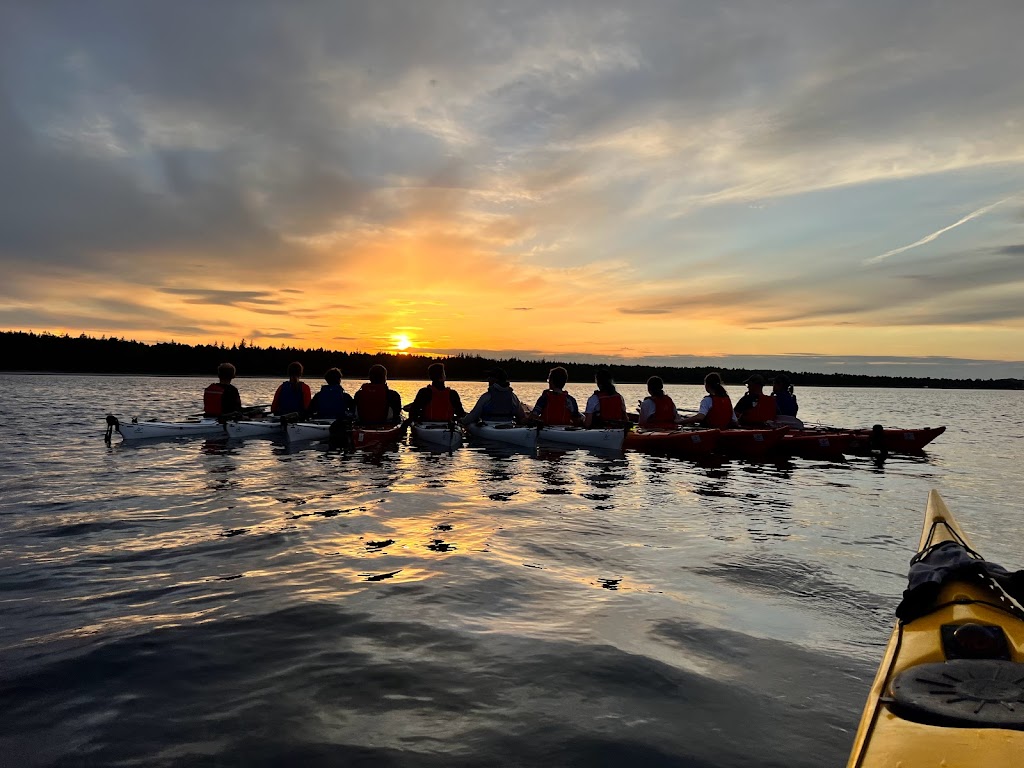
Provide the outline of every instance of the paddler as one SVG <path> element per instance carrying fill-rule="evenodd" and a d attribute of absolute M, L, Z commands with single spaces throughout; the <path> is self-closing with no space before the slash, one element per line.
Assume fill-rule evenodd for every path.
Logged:
<path fill-rule="evenodd" d="M 484 372 L 488 377 L 488 390 L 482 394 L 473 408 L 463 419 L 463 423 L 468 425 L 480 421 L 514 421 L 522 423 L 526 421 L 526 414 L 523 406 L 510 385 L 507 373 L 501 368 L 494 368 Z"/>
<path fill-rule="evenodd" d="M 622 396 L 617 391 L 611 371 L 606 368 L 600 368 L 596 371 L 595 380 L 598 389 L 589 397 L 585 407 L 584 420 L 584 427 L 591 428 L 624 427 L 628 422 L 625 403 Z"/>
<path fill-rule="evenodd" d="M 672 398 L 664 392 L 664 383 L 662 378 L 658 376 L 651 376 L 646 383 L 649 394 L 642 402 L 640 407 L 638 424 L 642 427 L 667 429 L 674 427 L 679 419 L 675 404 Z"/>
<path fill-rule="evenodd" d="M 761 374 L 754 373 L 745 381 L 748 391 L 740 399 L 735 408 L 736 417 L 740 425 L 746 427 L 764 427 L 769 421 L 774 421 L 777 415 L 776 400 L 762 391 L 766 380 Z"/>
<path fill-rule="evenodd" d="M 219 381 L 208 386 L 204 391 L 203 399 L 204 403 L 204 417 L 218 417 L 238 412 L 242 410 L 239 391 L 231 382 L 236 375 L 236 369 L 233 364 L 225 362 L 218 366 L 217 373 Z"/>
<path fill-rule="evenodd" d="M 730 398 L 722 383 L 720 373 L 712 372 L 705 377 L 705 389 L 708 394 L 701 401 L 697 414 L 679 419 L 678 423 L 683 424 L 699 423 L 706 428 L 716 428 L 720 429 L 736 426 L 737 422 Z"/>
<path fill-rule="evenodd" d="M 784 374 L 778 374 L 771 382 L 773 391 L 771 396 L 775 399 L 776 405 L 777 415 L 781 416 L 796 417 L 798 412 L 798 406 L 797 399 L 794 393 L 794 389 L 788 377 Z"/>
<path fill-rule="evenodd" d="M 362 425 L 392 425 L 401 423 L 401 397 L 398 392 L 389 388 L 387 384 L 387 369 L 382 364 L 373 364 L 368 371 L 368 383 L 364 383 L 354 396 L 357 421 Z"/>
<path fill-rule="evenodd" d="M 547 379 L 549 387 L 540 395 L 530 416 L 531 420 L 539 422 L 546 426 L 567 425 L 579 425 L 583 422 L 576 400 L 568 393 L 564 389 L 568 379 L 568 373 L 566 369 L 560 366 L 551 369 Z"/>
<path fill-rule="evenodd" d="M 405 408 L 414 422 L 426 421 L 431 422 L 451 422 L 455 417 L 462 418 L 467 416 L 458 393 L 446 385 L 446 373 L 443 363 L 432 363 L 426 370 L 431 383 L 419 390 L 413 402 Z"/>
<path fill-rule="evenodd" d="M 335 367 L 328 370 L 324 375 L 326 383 L 313 397 L 309 405 L 308 412 L 309 417 L 324 419 L 340 419 L 350 421 L 355 418 L 355 404 L 351 395 L 345 391 L 341 383 L 343 374 L 339 368 Z"/>
<path fill-rule="evenodd" d="M 308 409 L 311 401 L 311 392 L 309 386 L 301 380 L 304 370 L 302 364 L 296 361 L 289 364 L 287 371 L 289 379 L 281 384 L 276 391 L 271 406 L 271 412 L 277 416 L 303 413 Z"/>

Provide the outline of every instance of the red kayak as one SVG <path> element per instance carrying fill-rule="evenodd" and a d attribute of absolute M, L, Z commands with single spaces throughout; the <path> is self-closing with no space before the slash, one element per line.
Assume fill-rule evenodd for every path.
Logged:
<path fill-rule="evenodd" d="M 353 427 L 351 431 L 352 444 L 354 448 L 361 448 L 385 444 L 397 441 L 401 438 L 404 432 L 404 427 L 400 424 L 392 427 L 372 428 Z"/>
<path fill-rule="evenodd" d="M 929 443 L 945 431 L 945 425 L 934 428 L 906 429 L 884 429 L 882 433 L 884 437 L 884 448 L 891 453 L 919 453 Z M 871 438 L 872 434 L 871 430 L 856 430 L 851 432 L 852 438 L 846 452 L 857 454 L 869 454 L 876 446 L 872 444 Z"/>
<path fill-rule="evenodd" d="M 790 428 L 785 426 L 777 428 L 751 429 L 744 428 L 726 429 L 720 430 L 716 444 L 716 452 L 729 456 L 744 458 L 762 458 L 778 445 Z"/>
<path fill-rule="evenodd" d="M 852 434 L 848 432 L 805 430 L 792 430 L 783 435 L 777 449 L 779 453 L 808 458 L 835 458 L 848 451 L 851 443 L 854 439 Z"/>
<path fill-rule="evenodd" d="M 638 427 L 626 433 L 622 447 L 643 451 L 670 453 L 681 456 L 703 456 L 711 453 L 715 448 L 719 430 L 715 429 L 699 429 L 695 430 L 679 428 L 662 429 L 642 427 Z"/>

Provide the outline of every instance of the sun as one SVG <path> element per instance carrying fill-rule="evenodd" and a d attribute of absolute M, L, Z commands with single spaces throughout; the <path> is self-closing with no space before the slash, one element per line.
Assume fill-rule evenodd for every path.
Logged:
<path fill-rule="evenodd" d="M 408 336 L 404 334 L 397 334 L 393 336 L 395 348 L 399 351 L 403 352 L 411 348 L 412 344 Z"/>

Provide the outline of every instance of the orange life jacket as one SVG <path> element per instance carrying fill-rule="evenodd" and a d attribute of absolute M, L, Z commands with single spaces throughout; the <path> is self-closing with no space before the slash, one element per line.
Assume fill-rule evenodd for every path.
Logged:
<path fill-rule="evenodd" d="M 595 393 L 599 399 L 599 416 L 602 421 L 626 421 L 624 400 L 619 393 L 611 394 L 602 394 L 598 389 Z"/>
<path fill-rule="evenodd" d="M 223 415 L 223 405 L 222 407 L 223 395 L 225 390 L 223 385 L 219 383 L 213 383 L 206 388 L 203 395 L 204 411 L 207 416 L 218 416 Z"/>
<path fill-rule="evenodd" d="M 746 425 L 761 424 L 776 418 L 776 400 L 773 398 L 763 393 L 757 399 L 755 405 L 740 416 L 741 423 Z"/>
<path fill-rule="evenodd" d="M 568 425 L 572 423 L 572 415 L 568 407 L 568 394 L 564 391 L 545 390 L 545 406 L 541 416 L 544 424 L 549 425 Z"/>
<path fill-rule="evenodd" d="M 721 428 L 728 427 L 732 421 L 733 415 L 733 410 L 731 401 L 728 396 L 718 396 L 712 395 L 712 406 L 710 410 L 703 421 L 703 425 L 709 428 Z"/>
<path fill-rule="evenodd" d="M 440 388 L 430 385 L 431 399 L 424 409 L 422 417 L 424 421 L 449 421 L 454 418 L 454 410 L 451 403 L 451 389 L 445 386 Z"/>
<path fill-rule="evenodd" d="M 646 399 L 652 400 L 655 406 L 654 412 L 645 425 L 652 427 L 670 427 L 675 425 L 676 413 L 676 407 L 671 397 L 667 395 L 663 394 L 662 395 L 650 396 Z"/>
<path fill-rule="evenodd" d="M 357 408 L 359 421 L 365 424 L 373 424 L 384 423 L 388 421 L 388 405 L 387 398 L 388 388 L 386 383 L 365 383 L 361 386 Z"/>

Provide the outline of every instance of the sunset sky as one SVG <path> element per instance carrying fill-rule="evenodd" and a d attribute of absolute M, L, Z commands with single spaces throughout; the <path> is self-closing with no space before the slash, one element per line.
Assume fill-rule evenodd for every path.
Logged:
<path fill-rule="evenodd" d="M 1024 125 L 1024 3 L 850 0 L 566 1 L 164 2 L 15 2 L 0 3 L 0 329 L 117 335 L 147 341 L 239 341 L 370 351 L 467 352 L 569 359 L 644 358 L 680 364 L 792 360 L 792 370 L 906 370 L 909 375 L 1024 376 Z"/>

